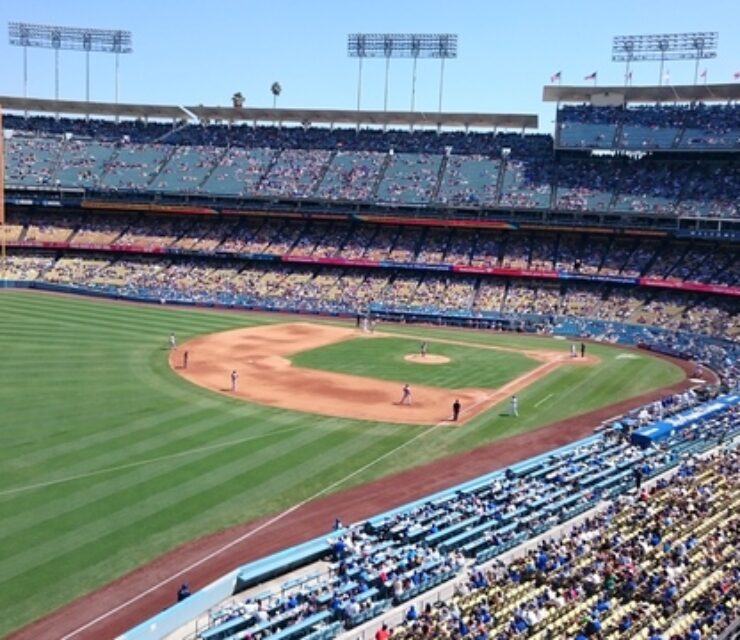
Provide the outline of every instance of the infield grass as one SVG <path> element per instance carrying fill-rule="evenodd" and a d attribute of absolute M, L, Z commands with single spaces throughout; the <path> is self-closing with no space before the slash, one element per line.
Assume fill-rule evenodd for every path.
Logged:
<path fill-rule="evenodd" d="M 362 376 L 454 389 L 474 387 L 483 388 L 497 388 L 538 366 L 538 362 L 519 353 L 436 342 L 429 343 L 429 354 L 447 357 L 451 362 L 432 365 L 404 360 L 404 356 L 419 353 L 420 341 L 405 338 L 377 336 L 371 339 L 363 338 L 339 342 L 332 345 L 310 350 L 291 356 L 293 364 L 300 367 L 327 370 Z"/>
<path fill-rule="evenodd" d="M 459 429 L 405 426 L 320 417 L 249 404 L 189 384 L 167 367 L 167 338 L 173 330 L 179 339 L 230 329 L 285 321 L 285 318 L 154 306 L 146 307 L 67 297 L 0 291 L 0 612 L 0 637 L 193 538 L 270 513 L 278 512 L 336 483 L 339 490 L 457 452 L 678 381 L 682 375 L 676 366 L 644 354 L 636 360 L 619 360 L 620 349 L 593 346 L 602 363 L 598 368 L 565 367 L 520 393 L 521 419 L 511 420 L 495 407 Z M 474 343 L 542 347 L 542 339 L 503 335 L 388 326 L 384 328 L 418 338 L 447 338 Z M 567 348 L 567 344 L 549 340 L 546 348 Z M 398 448 L 425 431 L 410 448 Z M 344 482 L 348 475 L 367 464 L 367 469 Z M 390 452 L 381 464 L 371 464 Z"/>

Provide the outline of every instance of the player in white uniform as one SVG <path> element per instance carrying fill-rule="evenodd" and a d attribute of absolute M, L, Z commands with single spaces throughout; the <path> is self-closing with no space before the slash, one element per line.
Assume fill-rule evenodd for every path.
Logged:
<path fill-rule="evenodd" d="M 230 375 L 231 385 L 231 391 L 234 392 L 237 390 L 237 385 L 239 376 L 237 371 L 233 370 Z"/>
<path fill-rule="evenodd" d="M 511 397 L 510 402 L 510 416 L 517 417 L 518 417 L 518 399 L 516 395 L 515 395 Z"/>
<path fill-rule="evenodd" d="M 169 341 L 169 345 L 172 350 L 176 349 L 176 337 L 174 332 L 170 334 Z"/>

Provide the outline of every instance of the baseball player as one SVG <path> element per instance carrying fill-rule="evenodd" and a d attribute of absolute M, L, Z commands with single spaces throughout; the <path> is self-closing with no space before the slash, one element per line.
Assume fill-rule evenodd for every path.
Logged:
<path fill-rule="evenodd" d="M 402 405 L 411 405 L 411 389 L 409 384 L 405 384 L 402 391 L 402 397 L 400 403 Z"/>
<path fill-rule="evenodd" d="M 182 363 L 183 369 L 187 369 L 188 367 L 189 353 L 186 349 L 183 354 L 183 358 Z"/>
<path fill-rule="evenodd" d="M 232 370 L 231 375 L 230 373 L 231 387 L 231 391 L 234 392 L 237 390 L 237 384 L 239 376 L 238 372 L 236 370 Z"/>
<path fill-rule="evenodd" d="M 426 341 L 422 341 L 420 347 L 420 354 L 423 359 L 427 354 L 428 350 L 428 344 Z"/>
<path fill-rule="evenodd" d="M 461 404 L 459 400 L 460 399 L 456 399 L 453 404 L 452 407 L 452 420 L 454 421 L 458 421 L 459 416 L 461 408 Z"/>
<path fill-rule="evenodd" d="M 516 395 L 513 395 L 510 400 L 510 416 L 514 417 L 518 417 L 518 399 Z"/>
<path fill-rule="evenodd" d="M 176 348 L 176 337 L 174 332 L 170 334 L 169 341 L 169 345 L 171 350 L 177 349 Z"/>

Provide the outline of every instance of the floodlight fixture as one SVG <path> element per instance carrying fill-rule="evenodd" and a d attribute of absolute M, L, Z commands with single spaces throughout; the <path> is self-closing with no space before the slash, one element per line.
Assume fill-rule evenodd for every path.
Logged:
<path fill-rule="evenodd" d="M 441 59 L 457 57 L 458 34 L 386 34 L 370 33 L 368 34 L 348 34 L 348 56 L 362 58 L 366 57 L 375 58 L 436 58 Z"/>
<path fill-rule="evenodd" d="M 614 36 L 612 47 L 612 62 L 626 62 L 625 80 L 629 77 L 629 70 L 631 62 L 654 61 L 660 61 L 659 84 L 663 84 L 664 75 L 663 70 L 665 61 L 672 60 L 695 60 L 694 85 L 697 81 L 699 64 L 702 59 L 716 58 L 719 38 L 719 32 L 690 32 L 688 33 L 658 34 L 623 36 Z"/>
<path fill-rule="evenodd" d="M 9 44 L 23 47 L 23 56 L 24 97 L 27 97 L 27 47 L 54 49 L 55 59 L 55 99 L 59 100 L 59 50 L 66 50 L 86 52 L 86 99 L 89 103 L 90 64 L 89 53 L 115 53 L 115 102 L 118 102 L 119 55 L 133 52 L 131 31 L 46 25 L 15 22 L 9 22 L 8 26 Z"/>
<path fill-rule="evenodd" d="M 360 110 L 363 58 L 386 58 L 384 110 L 387 110 L 389 69 L 391 58 L 413 58 L 411 105 L 411 111 L 414 111 L 416 73 L 416 66 L 419 58 L 440 59 L 439 109 L 441 113 L 445 59 L 457 58 L 458 50 L 458 35 L 449 33 L 439 34 L 357 33 L 347 35 L 347 53 L 350 58 L 358 58 L 359 71 L 358 78 L 357 110 Z"/>

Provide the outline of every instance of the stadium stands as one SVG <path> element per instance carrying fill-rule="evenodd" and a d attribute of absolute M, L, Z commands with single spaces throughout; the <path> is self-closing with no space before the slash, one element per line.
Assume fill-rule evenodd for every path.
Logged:
<path fill-rule="evenodd" d="M 732 622 L 740 595 L 739 584 L 737 494 L 738 451 L 730 450 L 704 460 L 693 459 L 682 465 L 676 474 L 633 497 L 619 498 L 603 512 L 543 541 L 508 563 L 498 563 L 487 570 L 472 569 L 451 600 L 427 605 L 419 616 L 410 616 L 393 631 L 392 638 L 460 637 L 507 638 L 519 635 L 536 638 L 641 637 L 688 637 L 690 631 L 709 634 L 721 632 Z"/>
<path fill-rule="evenodd" d="M 636 158 L 574 157 L 553 155 L 553 142 L 548 136 L 503 134 L 414 132 L 299 128 L 198 126 L 188 125 L 171 132 L 165 125 L 125 125 L 90 121 L 86 126 L 74 120 L 10 117 L 5 124 L 15 131 L 6 148 L 8 187 L 78 188 L 135 194 L 145 192 L 219 197 L 280 198 L 448 207 L 594 211 L 737 218 L 740 183 L 737 160 L 730 156 L 705 159 L 691 153 Z M 656 133 L 647 108 L 634 117 L 637 124 L 619 124 L 617 148 L 668 148 L 683 135 L 684 128 L 667 128 Z M 740 136 L 737 107 L 727 107 L 715 129 L 725 131 L 724 142 L 712 137 L 714 147 L 737 148 L 738 142 L 727 144 L 727 136 Z M 611 108 L 604 112 L 566 107 L 561 112 L 561 118 L 625 118 Z M 705 114 L 685 120 L 697 126 L 712 119 Z M 599 123 L 583 126 L 603 128 Z"/>
<path fill-rule="evenodd" d="M 708 151 L 713 150 L 730 150 L 740 148 L 740 109 L 737 104 L 717 105 L 694 104 L 690 105 L 645 105 L 626 107 L 597 107 L 589 105 L 564 106 L 558 110 L 559 145 L 563 147 L 601 149 L 619 148 L 633 150 L 654 150 L 687 149 Z"/>

